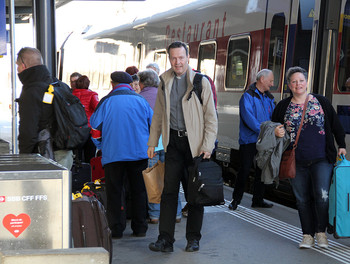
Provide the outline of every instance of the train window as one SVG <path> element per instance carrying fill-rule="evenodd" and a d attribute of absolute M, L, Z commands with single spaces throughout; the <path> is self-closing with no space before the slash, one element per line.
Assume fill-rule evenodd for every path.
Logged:
<path fill-rule="evenodd" d="M 285 17 L 283 13 L 278 13 L 273 16 L 271 27 L 271 32 L 269 49 L 269 53 L 268 68 L 273 71 L 274 77 L 274 86 L 269 89 L 273 90 L 277 90 L 280 84 L 282 64 L 282 59 L 284 47 L 284 37 L 285 21 Z"/>
<path fill-rule="evenodd" d="M 160 69 L 160 73 L 164 72 L 166 70 L 167 62 L 167 55 L 166 50 L 161 50 L 163 51 L 156 51 L 154 55 L 154 62 L 157 63 Z"/>
<path fill-rule="evenodd" d="M 206 43 L 201 43 L 199 48 L 198 61 L 198 65 L 197 69 L 202 73 L 208 75 L 213 81 L 214 79 L 215 70 L 216 52 L 216 42 L 208 42 Z"/>
<path fill-rule="evenodd" d="M 345 5 L 343 20 L 342 38 L 341 43 L 341 50 L 339 62 L 339 73 L 338 82 L 339 90 L 342 92 L 350 92 L 350 0 L 348 0 Z"/>
<path fill-rule="evenodd" d="M 250 48 L 250 36 L 241 36 L 239 37 L 234 37 L 230 39 L 228 47 L 227 63 L 226 72 L 226 76 L 225 85 L 226 89 L 244 89 L 247 82 L 247 78 Z"/>

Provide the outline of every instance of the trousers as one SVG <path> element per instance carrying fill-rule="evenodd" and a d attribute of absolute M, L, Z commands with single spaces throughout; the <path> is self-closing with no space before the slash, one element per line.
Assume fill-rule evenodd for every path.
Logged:
<path fill-rule="evenodd" d="M 175 241 L 174 237 L 178 199 L 179 188 L 181 179 L 185 176 L 188 177 L 188 173 L 184 173 L 193 162 L 193 158 L 191 152 L 187 136 L 180 137 L 171 130 L 169 142 L 165 156 L 165 168 L 164 187 L 161 199 L 160 210 L 159 233 L 158 239 L 164 239 L 170 243 L 174 243 Z M 204 209 L 203 206 L 196 206 L 188 204 L 189 209 L 188 214 L 186 228 L 186 239 L 189 241 L 195 239 L 199 241 L 201 237 L 201 230 L 202 226 Z M 182 187 L 187 190 L 187 185 Z"/>
<path fill-rule="evenodd" d="M 128 178 L 131 197 L 132 202 L 131 207 L 131 228 L 134 233 L 146 233 L 148 228 L 147 221 L 147 195 L 145 185 L 143 180 L 142 171 L 147 168 L 148 159 L 144 159 L 137 161 L 123 161 L 110 163 L 105 165 L 105 176 L 107 200 L 107 218 L 113 235 L 122 235 L 126 227 L 125 195 L 124 194 L 124 177 Z"/>

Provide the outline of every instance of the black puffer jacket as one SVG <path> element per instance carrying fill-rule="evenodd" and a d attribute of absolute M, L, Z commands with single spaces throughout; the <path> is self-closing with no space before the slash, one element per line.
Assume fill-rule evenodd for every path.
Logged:
<path fill-rule="evenodd" d="M 39 131 L 45 128 L 51 127 L 53 119 L 53 112 L 52 105 L 43 103 L 43 98 L 44 94 L 48 89 L 49 84 L 54 81 L 49 71 L 45 65 L 38 65 L 27 69 L 18 74 L 19 78 L 23 85 L 22 92 L 17 102 L 19 103 L 19 115 L 20 119 L 19 126 L 19 134 L 18 138 L 19 144 L 19 149 L 20 153 L 37 153 L 37 140 Z"/>

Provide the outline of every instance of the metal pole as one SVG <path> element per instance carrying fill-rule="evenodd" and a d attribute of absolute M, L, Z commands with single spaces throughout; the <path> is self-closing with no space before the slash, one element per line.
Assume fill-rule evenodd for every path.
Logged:
<path fill-rule="evenodd" d="M 14 0 L 9 0 L 9 13 L 10 31 L 10 35 L 11 57 L 11 73 L 12 95 L 12 148 L 12 153 L 14 154 L 18 154 L 17 133 L 17 104 L 15 101 L 16 97 L 16 64 L 15 43 L 15 7 Z"/>
<path fill-rule="evenodd" d="M 45 65 L 47 66 L 52 75 L 52 76 L 56 76 L 57 68 L 56 48 L 55 13 L 55 0 L 33 0 L 34 14 L 34 22 L 36 37 L 37 48 L 41 51 Z"/>

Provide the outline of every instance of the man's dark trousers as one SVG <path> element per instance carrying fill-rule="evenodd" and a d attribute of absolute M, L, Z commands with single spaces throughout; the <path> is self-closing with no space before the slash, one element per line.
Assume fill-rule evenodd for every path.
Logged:
<path fill-rule="evenodd" d="M 236 202 L 240 203 L 245 189 L 245 185 L 249 176 L 251 167 L 252 167 L 256 153 L 257 153 L 256 147 L 256 143 L 252 143 L 250 144 L 244 144 L 240 145 L 239 152 L 240 162 L 240 166 L 237 177 L 235 183 L 234 191 L 232 197 Z M 253 194 L 253 203 L 259 203 L 263 201 L 264 190 L 265 188 L 264 184 L 261 180 L 261 173 L 262 173 L 261 169 L 256 166 L 255 171 L 254 189 Z"/>
<path fill-rule="evenodd" d="M 132 213 L 131 228 L 135 234 L 146 233 L 148 228 L 147 221 L 147 195 L 142 175 L 142 171 L 147 168 L 148 163 L 148 159 L 136 161 L 123 161 L 110 163 L 105 165 L 106 188 L 107 198 L 107 214 L 109 225 L 113 235 L 117 236 L 121 236 L 126 226 L 126 217 L 125 204 L 123 203 L 124 197 L 124 178 L 128 176 L 130 192 L 132 199 Z"/>
<path fill-rule="evenodd" d="M 170 130 L 170 135 L 169 142 L 165 156 L 165 168 L 164 187 L 161 199 L 160 213 L 159 234 L 159 239 L 164 239 L 173 244 L 175 240 L 174 237 L 175 225 L 178 199 L 179 187 L 181 179 L 184 175 L 184 170 L 187 170 L 189 165 L 193 164 L 193 159 L 189 145 L 188 138 L 185 136 L 180 138 L 175 130 Z M 201 237 L 201 230 L 204 210 L 203 206 L 196 206 L 188 204 L 189 208 L 186 229 L 186 239 L 189 241 L 195 239 L 199 241 Z M 187 188 L 187 186 L 183 186 L 183 188 Z"/>

